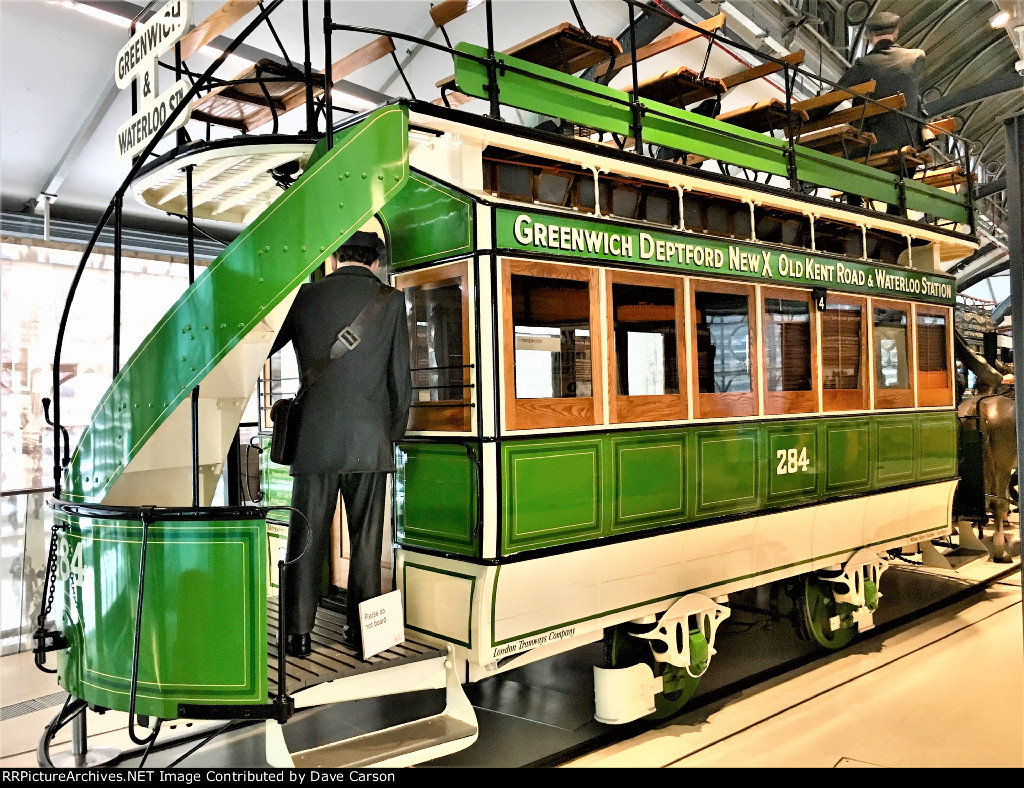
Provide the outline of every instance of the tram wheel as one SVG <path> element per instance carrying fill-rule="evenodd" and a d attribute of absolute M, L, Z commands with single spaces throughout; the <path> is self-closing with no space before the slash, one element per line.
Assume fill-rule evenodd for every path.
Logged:
<path fill-rule="evenodd" d="M 701 679 L 690 676 L 685 668 L 676 667 L 668 663 L 655 660 L 652 650 L 648 644 L 633 635 L 637 630 L 629 625 L 621 625 L 612 628 L 606 640 L 606 652 L 608 664 L 613 668 L 629 667 L 641 663 L 648 664 L 655 676 L 661 676 L 665 690 L 655 696 L 655 711 L 647 716 L 647 719 L 657 720 L 673 716 L 681 710 L 693 695 Z M 706 662 L 694 666 L 700 674 L 706 667 Z"/>
<path fill-rule="evenodd" d="M 838 616 L 841 620 L 850 614 L 851 606 L 836 602 L 831 584 L 809 574 L 805 579 L 803 593 L 799 602 L 800 622 L 807 638 L 815 641 L 824 648 L 831 650 L 837 650 L 847 646 L 856 634 L 855 625 L 843 626 L 834 630 L 829 622 Z"/>

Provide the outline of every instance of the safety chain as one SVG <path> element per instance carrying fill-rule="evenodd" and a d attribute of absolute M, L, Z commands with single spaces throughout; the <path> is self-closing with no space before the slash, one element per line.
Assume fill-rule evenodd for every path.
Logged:
<path fill-rule="evenodd" d="M 49 548 L 45 575 L 47 588 L 45 600 L 37 621 L 38 628 L 44 627 L 46 618 L 52 608 L 56 582 L 56 575 L 58 531 L 66 530 L 67 524 L 63 522 L 57 522 L 51 528 L 51 538 Z"/>

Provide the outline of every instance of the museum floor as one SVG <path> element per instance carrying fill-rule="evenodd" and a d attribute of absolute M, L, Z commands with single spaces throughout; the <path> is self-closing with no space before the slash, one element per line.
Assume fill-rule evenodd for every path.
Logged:
<path fill-rule="evenodd" d="M 906 567 L 894 570 L 904 597 L 926 596 L 931 588 L 978 589 L 948 604 L 935 605 L 895 626 L 857 638 L 849 647 L 808 664 L 774 674 L 762 670 L 757 681 L 704 701 L 675 719 L 626 739 L 609 743 L 608 726 L 598 726 L 589 715 L 585 667 L 558 679 L 562 687 L 524 688 L 528 677 L 503 685 L 521 690 L 515 703 L 495 701 L 502 693 L 470 695 L 480 718 L 480 740 L 463 753 L 424 766 L 710 767 L 975 767 L 1024 767 L 1024 656 L 1019 556 L 1011 567 L 983 561 L 952 571 Z M 31 654 L 23 653 L 0 658 L 0 767 L 36 767 L 36 743 L 64 700 L 54 678 L 35 669 Z M 260 766 L 260 728 L 255 726 L 232 740 L 212 743 L 181 766 Z M 89 748 L 96 753 L 137 751 L 127 737 L 126 715 L 110 712 L 102 716 L 90 713 L 87 722 Z M 745 664 L 764 658 L 761 642 L 747 638 L 745 648 L 720 642 L 719 672 L 740 671 Z M 70 755 L 68 730 L 50 747 L 53 756 Z M 169 753 L 155 753 L 145 768 L 157 768 L 174 760 Z M 524 709 L 523 697 L 533 697 L 533 712 Z M 770 637 L 765 626 L 756 628 L 757 637 Z M 585 734 L 597 726 L 604 731 L 596 737 Z M 176 735 L 190 733 L 180 725 Z"/>

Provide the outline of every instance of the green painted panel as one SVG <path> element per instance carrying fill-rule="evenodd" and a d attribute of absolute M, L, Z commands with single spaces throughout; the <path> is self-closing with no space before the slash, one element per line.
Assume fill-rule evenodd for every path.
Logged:
<path fill-rule="evenodd" d="M 841 419 L 825 422 L 826 467 L 825 494 L 845 494 L 868 491 L 871 486 L 871 421 L 866 418 L 861 419 Z"/>
<path fill-rule="evenodd" d="M 919 417 L 920 445 L 918 478 L 922 480 L 936 478 L 947 478 L 957 473 L 957 450 L 959 426 L 955 411 L 938 414 L 924 414 Z"/>
<path fill-rule="evenodd" d="M 659 432 L 649 435 L 610 438 L 611 446 L 614 509 L 612 531 L 625 531 L 657 525 L 681 523 L 686 517 L 686 445 L 685 432 Z"/>
<path fill-rule="evenodd" d="M 959 195 L 919 183 L 911 179 L 906 179 L 905 184 L 907 205 L 909 209 L 952 220 L 961 224 L 968 224 L 971 218 L 968 204 L 964 195 Z"/>
<path fill-rule="evenodd" d="M 917 425 L 913 415 L 879 418 L 874 425 L 877 447 L 877 485 L 883 487 L 913 481 L 915 472 L 916 440 Z"/>
<path fill-rule="evenodd" d="M 503 547 L 507 552 L 552 545 L 600 535 L 602 528 L 602 470 L 605 447 L 602 439 L 531 443 L 512 443 L 503 446 L 503 487 L 505 491 L 505 528 L 503 534 Z"/>
<path fill-rule="evenodd" d="M 814 499 L 818 495 L 819 477 L 818 425 L 814 420 L 793 424 L 765 424 L 768 465 L 766 472 L 768 478 L 767 505 L 776 505 Z"/>
<path fill-rule="evenodd" d="M 108 490 L 168 416 L 215 367 L 281 300 L 298 287 L 340 242 L 351 235 L 403 186 L 408 176 L 407 147 L 407 109 L 393 105 L 370 114 L 363 121 L 338 133 L 334 149 L 321 155 L 289 189 L 235 239 L 199 276 L 161 320 L 122 368 L 95 411 L 74 452 L 64 485 L 64 496 L 71 501 L 101 502 Z"/>
<path fill-rule="evenodd" d="M 499 68 L 497 76 L 501 104 L 565 119 L 578 125 L 633 137 L 633 114 L 628 93 L 498 53 L 496 60 L 517 70 Z M 782 177 L 789 177 L 788 142 L 647 99 L 641 99 L 643 141 L 657 144 Z M 898 203 L 896 175 L 796 145 L 794 151 L 797 179 L 818 186 L 847 191 L 891 203 Z M 485 48 L 461 42 L 456 49 L 468 56 L 455 55 L 455 79 L 460 92 L 486 99 L 488 79 Z M 934 187 L 911 183 L 907 188 L 908 205 L 943 218 L 959 221 L 966 211 L 966 196 L 949 195 Z"/>
<path fill-rule="evenodd" d="M 412 173 L 402 191 L 382 208 L 379 214 L 387 234 L 389 263 L 392 272 L 438 259 L 470 254 L 473 250 L 472 223 L 473 200 L 420 173 Z"/>
<path fill-rule="evenodd" d="M 396 535 L 398 543 L 432 548 L 464 555 L 476 555 L 479 549 L 477 530 L 477 477 L 476 464 L 463 445 L 404 443 L 398 446 L 394 492 Z"/>
<path fill-rule="evenodd" d="M 149 526 L 136 710 L 140 714 L 175 720 L 179 702 L 222 704 L 261 703 L 267 702 L 266 553 L 265 522 L 261 519 L 217 521 L 158 521 Z M 63 628 L 71 645 L 58 659 L 58 678 L 62 687 L 75 696 L 107 708 L 128 712 L 143 525 L 138 522 L 58 516 L 70 525 L 59 546 L 58 589 L 65 601 Z"/>
<path fill-rule="evenodd" d="M 785 252 L 748 242 L 722 240 L 676 231 L 633 228 L 596 219 L 503 209 L 496 210 L 496 232 L 499 249 L 538 251 L 591 262 L 595 260 L 662 267 L 673 271 L 749 280 L 772 284 L 822 286 L 832 290 L 922 301 L 950 306 L 955 302 L 955 280 L 951 277 L 803 252 Z"/>
<path fill-rule="evenodd" d="M 696 482 L 696 515 L 701 517 L 744 512 L 759 507 L 759 428 L 756 424 L 695 430 Z"/>

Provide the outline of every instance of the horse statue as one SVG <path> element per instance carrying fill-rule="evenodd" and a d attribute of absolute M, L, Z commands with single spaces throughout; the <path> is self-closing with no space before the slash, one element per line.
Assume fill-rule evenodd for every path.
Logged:
<path fill-rule="evenodd" d="M 987 507 L 992 513 L 994 531 L 990 553 L 994 562 L 1007 563 L 1012 560 L 1005 529 L 1006 517 L 1009 510 L 1011 477 L 1017 468 L 1017 446 L 1013 376 L 990 365 L 966 344 L 959 332 L 955 331 L 954 336 L 956 357 L 976 375 L 975 395 L 964 400 L 958 405 L 958 415 L 962 429 L 974 429 L 981 432 L 983 484 Z"/>

